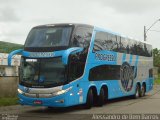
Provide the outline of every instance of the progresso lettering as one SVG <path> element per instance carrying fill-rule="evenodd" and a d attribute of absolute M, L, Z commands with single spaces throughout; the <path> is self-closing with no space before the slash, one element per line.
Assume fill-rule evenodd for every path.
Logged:
<path fill-rule="evenodd" d="M 31 54 L 30 52 L 30 57 L 54 57 L 54 53 L 52 52 L 32 52 Z"/>
<path fill-rule="evenodd" d="M 95 53 L 95 59 L 98 60 L 111 61 L 116 61 L 116 56 L 111 54 L 105 54 L 99 53 Z"/>

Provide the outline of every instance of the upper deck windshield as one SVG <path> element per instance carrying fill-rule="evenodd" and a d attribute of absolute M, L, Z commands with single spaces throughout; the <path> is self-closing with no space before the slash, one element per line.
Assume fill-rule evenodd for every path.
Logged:
<path fill-rule="evenodd" d="M 62 26 L 56 26 L 58 27 L 54 26 L 56 27 L 52 26 L 54 27 L 37 27 L 32 29 L 29 34 L 26 41 L 25 46 L 26 47 L 33 47 L 31 48 L 36 47 L 40 48 L 43 47 L 55 47 L 68 46 L 69 44 L 70 39 L 72 30 L 72 27 L 70 26 L 66 27 Z"/>

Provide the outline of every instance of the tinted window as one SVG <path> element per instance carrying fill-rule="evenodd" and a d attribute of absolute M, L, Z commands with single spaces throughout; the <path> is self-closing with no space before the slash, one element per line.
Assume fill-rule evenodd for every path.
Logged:
<path fill-rule="evenodd" d="M 141 42 L 137 42 L 137 55 L 143 55 L 143 44 Z"/>
<path fill-rule="evenodd" d="M 145 52 L 145 56 L 150 57 L 152 56 L 152 46 L 147 44 L 144 44 Z"/>
<path fill-rule="evenodd" d="M 129 42 L 128 46 L 129 44 L 129 54 L 131 54 L 136 55 L 137 53 L 137 42 L 133 40 L 130 39 Z"/>
<path fill-rule="evenodd" d="M 108 50 L 117 51 L 118 44 L 117 43 L 117 36 L 110 34 L 106 32 L 97 32 L 95 38 L 93 51 Z"/>
<path fill-rule="evenodd" d="M 76 47 L 83 47 L 84 48 L 89 47 L 89 46 L 91 39 L 93 29 L 92 28 L 78 27 L 76 30 L 74 35 L 73 38 L 71 45 L 71 46 Z"/>
<path fill-rule="evenodd" d="M 90 81 L 105 80 L 115 80 L 120 79 L 120 66 L 118 65 L 100 65 L 102 66 L 97 66 L 91 69 L 89 73 L 89 79 Z"/>
<path fill-rule="evenodd" d="M 104 50 L 108 50 L 118 52 L 129 54 L 138 55 L 142 56 L 151 57 L 152 55 L 152 46 L 141 42 L 140 41 L 136 41 L 128 38 L 118 36 L 105 32 L 97 32 L 95 38 L 93 52 L 96 51 Z"/>
<path fill-rule="evenodd" d="M 121 48 L 121 40 L 120 36 L 115 36 L 117 37 L 116 41 L 117 45 L 116 43 L 117 47 L 115 51 L 118 52 L 120 52 Z"/>
<path fill-rule="evenodd" d="M 96 51 L 105 50 L 110 48 L 107 47 L 109 47 L 106 41 L 107 41 L 108 35 L 107 33 L 103 32 L 97 32 L 95 37 L 94 46 L 93 50 Z"/>
<path fill-rule="evenodd" d="M 128 53 L 129 52 L 128 48 L 129 50 L 128 41 L 128 40 L 123 37 L 121 37 L 121 47 L 120 52 L 124 53 Z"/>
<path fill-rule="evenodd" d="M 135 48 L 134 50 L 134 46 L 135 42 L 133 40 L 129 39 L 128 40 L 129 52 L 129 54 L 134 54 Z"/>
<path fill-rule="evenodd" d="M 117 39 L 115 35 L 109 34 L 108 35 L 107 44 L 109 49 L 108 50 L 116 51 L 117 49 Z"/>
<path fill-rule="evenodd" d="M 77 59 L 73 56 L 70 56 L 69 71 L 69 81 L 72 81 L 82 76 L 84 71 L 85 64 L 86 63 Z"/>

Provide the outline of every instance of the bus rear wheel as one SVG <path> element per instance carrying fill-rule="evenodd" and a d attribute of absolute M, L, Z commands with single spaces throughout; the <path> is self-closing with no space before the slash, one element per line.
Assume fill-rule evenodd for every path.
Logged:
<path fill-rule="evenodd" d="M 145 93 L 146 89 L 145 84 L 143 84 L 141 90 L 141 97 L 145 96 Z"/>
<path fill-rule="evenodd" d="M 133 96 L 134 99 L 136 99 L 140 97 L 141 96 L 141 92 L 140 85 L 137 84 L 136 86 L 136 90 L 134 95 Z"/>
<path fill-rule="evenodd" d="M 106 97 L 105 99 L 105 92 L 103 88 L 102 89 L 101 87 L 100 94 L 98 97 L 98 106 L 103 106 L 104 105 Z"/>
<path fill-rule="evenodd" d="M 89 89 L 88 93 L 87 94 L 87 98 L 85 106 L 86 109 L 90 109 L 93 105 L 93 93 L 92 89 Z"/>

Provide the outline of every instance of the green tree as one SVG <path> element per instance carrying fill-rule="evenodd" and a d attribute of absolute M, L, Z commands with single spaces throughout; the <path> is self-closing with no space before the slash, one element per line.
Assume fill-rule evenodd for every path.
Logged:
<path fill-rule="evenodd" d="M 0 42 L 0 53 L 9 53 L 13 51 L 14 50 L 18 49 L 22 49 L 23 47 L 23 45 L 19 44 L 12 43 L 1 41 Z"/>
<path fill-rule="evenodd" d="M 159 74 L 160 72 L 160 50 L 158 48 L 154 48 L 156 49 L 153 49 L 153 60 L 154 66 L 159 68 Z"/>

